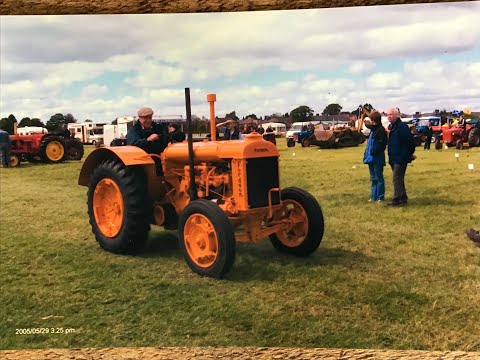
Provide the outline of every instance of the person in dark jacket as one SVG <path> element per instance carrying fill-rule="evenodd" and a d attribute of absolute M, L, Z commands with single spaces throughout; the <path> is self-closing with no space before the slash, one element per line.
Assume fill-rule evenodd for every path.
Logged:
<path fill-rule="evenodd" d="M 170 123 L 168 124 L 169 140 L 172 143 L 179 142 L 183 142 L 186 138 L 186 137 L 185 133 L 180 130 L 178 124 Z"/>
<path fill-rule="evenodd" d="M 158 124 L 153 121 L 153 110 L 147 107 L 143 107 L 137 111 L 138 120 L 134 126 L 128 130 L 127 134 L 126 143 L 128 145 L 136 146 L 142 149 L 149 154 L 161 154 L 168 144 L 168 136 L 166 126 L 163 124 Z M 157 157 L 153 157 L 157 170 L 157 175 L 163 175 L 161 163 Z"/>
<path fill-rule="evenodd" d="M 366 121 L 365 126 L 371 130 L 370 133 L 365 151 L 363 162 L 369 166 L 371 185 L 370 202 L 380 202 L 384 201 L 385 193 L 385 185 L 383 173 L 383 169 L 386 164 L 385 157 L 385 149 L 387 145 L 387 134 L 381 122 L 381 114 L 375 111 L 370 116 L 370 121 Z"/>
<path fill-rule="evenodd" d="M 393 175 L 393 182 L 394 194 L 392 200 L 386 205 L 393 206 L 400 206 L 408 203 L 408 199 L 404 181 L 408 163 L 415 159 L 414 153 L 415 151 L 415 145 L 413 136 L 407 124 L 400 120 L 398 108 L 390 108 L 387 113 L 388 120 L 390 123 L 389 127 L 388 146 L 389 163 L 392 169 Z"/>
<path fill-rule="evenodd" d="M 243 140 L 244 138 L 243 134 L 241 133 L 236 125 L 236 124 L 235 120 L 231 119 L 227 120 L 227 121 L 220 123 L 216 125 L 217 128 L 226 125 L 227 127 L 224 134 L 223 139 L 224 140 Z"/>
<path fill-rule="evenodd" d="M 430 147 L 432 139 L 433 134 L 433 130 L 432 126 L 433 126 L 432 122 L 429 122 L 427 129 L 425 131 L 424 135 L 426 135 L 426 140 L 424 146 L 424 150 L 430 150 Z"/>
<path fill-rule="evenodd" d="M 1 163 L 2 167 L 9 167 L 10 165 L 10 161 L 11 143 L 9 135 L 9 133 L 1 129 L 0 130 L 0 151 Z"/>

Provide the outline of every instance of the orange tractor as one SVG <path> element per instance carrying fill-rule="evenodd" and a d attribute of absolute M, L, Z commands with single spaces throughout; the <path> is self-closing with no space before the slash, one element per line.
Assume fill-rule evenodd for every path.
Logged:
<path fill-rule="evenodd" d="M 256 133 L 246 134 L 244 140 L 217 141 L 216 137 L 214 104 L 217 95 L 209 94 L 206 98 L 210 105 L 210 131 L 213 139 L 200 142 L 187 141 L 171 144 L 160 154 L 149 154 L 137 147 L 132 146 L 99 148 L 93 151 L 86 159 L 79 177 L 79 184 L 88 187 L 88 212 L 93 233 L 102 249 L 115 253 L 133 253 L 141 250 L 146 241 L 151 224 L 163 226 L 167 229 L 178 229 L 180 247 L 187 264 L 195 273 L 209 277 L 220 278 L 231 269 L 235 258 L 235 242 L 254 242 L 269 237 L 274 247 L 282 252 L 298 256 L 307 256 L 319 247 L 324 231 L 324 220 L 321 208 L 315 198 L 307 192 L 295 187 L 279 189 L 279 153 L 276 147 Z M 192 139 L 190 121 L 190 97 L 188 87 L 185 91 L 189 139 Z M 157 175 L 154 158 L 161 159 L 163 175 Z"/>

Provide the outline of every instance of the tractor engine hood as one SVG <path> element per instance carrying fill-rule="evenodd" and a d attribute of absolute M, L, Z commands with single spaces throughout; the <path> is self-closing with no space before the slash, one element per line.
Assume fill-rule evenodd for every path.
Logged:
<path fill-rule="evenodd" d="M 275 145 L 268 141 L 264 140 L 260 134 L 252 133 L 245 136 L 244 140 L 207 141 L 203 142 L 197 142 L 193 143 L 194 162 L 206 162 L 219 161 L 227 159 L 244 159 L 270 157 L 278 157 L 279 153 Z M 188 163 L 188 144 L 186 142 L 169 145 L 162 154 L 162 159 L 168 162 L 184 163 Z"/>

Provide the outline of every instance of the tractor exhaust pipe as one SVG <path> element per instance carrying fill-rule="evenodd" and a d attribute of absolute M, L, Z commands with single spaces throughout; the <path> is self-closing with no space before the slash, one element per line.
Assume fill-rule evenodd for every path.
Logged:
<path fill-rule="evenodd" d="M 192 130 L 191 109 L 190 92 L 190 88 L 185 88 L 186 111 L 187 121 L 187 137 L 188 151 L 189 165 L 190 183 L 189 190 L 190 194 L 189 195 L 191 200 L 197 200 L 198 196 L 196 187 L 194 165 L 194 158 L 193 147 Z"/>

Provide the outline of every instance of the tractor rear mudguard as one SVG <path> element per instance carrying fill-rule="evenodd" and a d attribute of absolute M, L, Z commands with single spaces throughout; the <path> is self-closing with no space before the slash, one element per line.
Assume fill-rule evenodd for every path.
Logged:
<path fill-rule="evenodd" d="M 92 174 L 97 165 L 107 159 L 117 159 L 127 166 L 138 165 L 142 165 L 154 168 L 155 163 L 151 155 L 138 147 L 134 146 L 124 146 L 120 147 L 108 147 L 95 149 L 86 159 L 81 170 L 78 181 L 79 185 L 88 186 Z"/>

